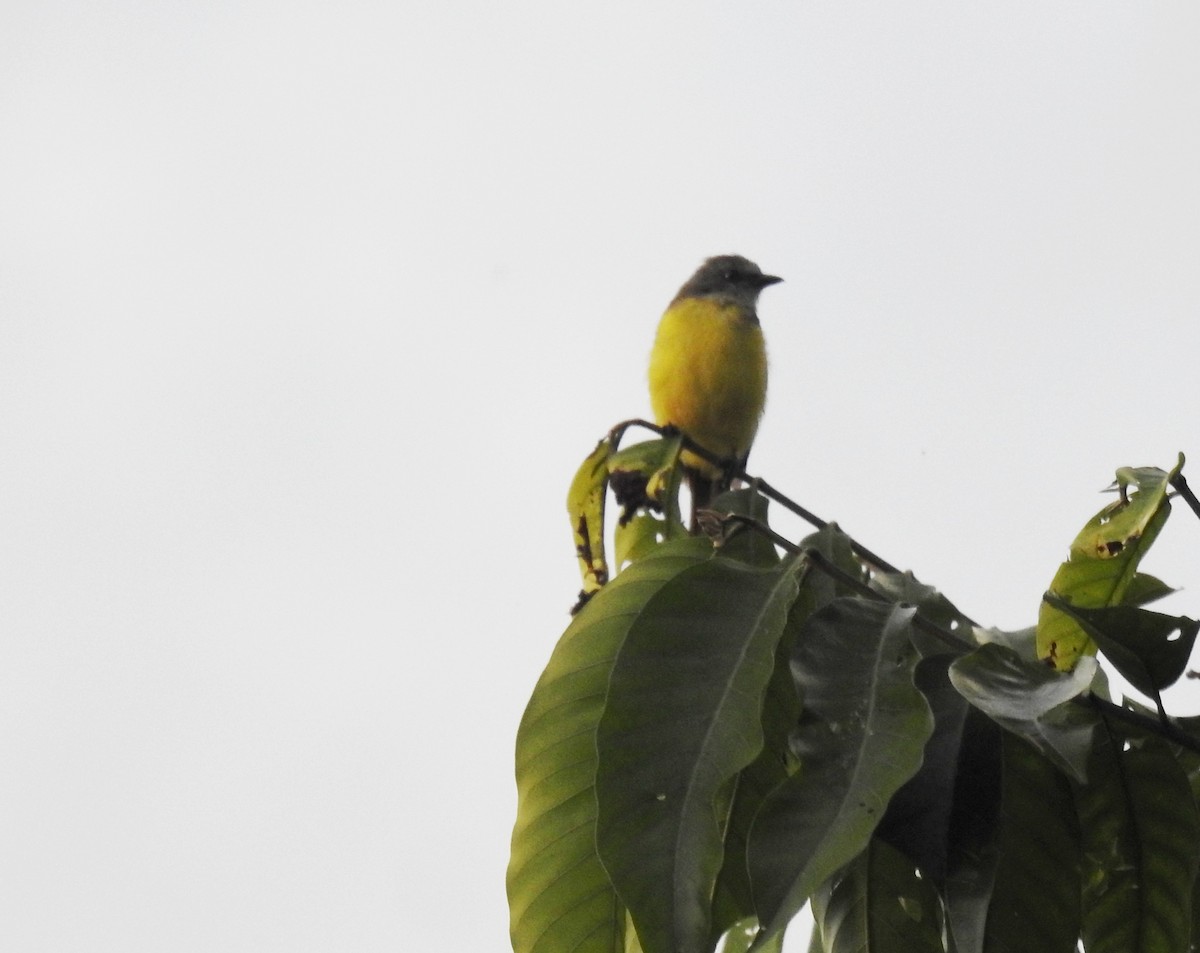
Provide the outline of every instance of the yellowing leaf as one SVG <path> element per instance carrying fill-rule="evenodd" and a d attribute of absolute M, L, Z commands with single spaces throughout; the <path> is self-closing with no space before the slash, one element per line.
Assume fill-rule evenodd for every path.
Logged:
<path fill-rule="evenodd" d="M 1068 561 L 1061 564 L 1049 588 L 1050 593 L 1078 607 L 1097 608 L 1123 604 L 1132 587 L 1136 591 L 1137 566 L 1154 541 L 1170 513 L 1170 504 L 1167 495 L 1170 481 L 1180 470 L 1184 462 L 1182 453 L 1176 466 L 1170 473 L 1156 468 L 1121 468 L 1116 473 L 1120 497 L 1091 518 L 1072 543 Z M 1040 607 L 1036 639 L 1038 657 L 1061 671 L 1071 670 L 1082 655 L 1095 655 L 1096 645 L 1084 629 L 1065 613 L 1044 601 Z"/>
<path fill-rule="evenodd" d="M 611 438 L 601 440 L 580 466 L 570 486 L 567 502 L 583 584 L 577 609 L 608 581 L 608 570 L 605 553 L 604 530 L 604 508 L 609 470 L 609 460 L 615 448 Z"/>

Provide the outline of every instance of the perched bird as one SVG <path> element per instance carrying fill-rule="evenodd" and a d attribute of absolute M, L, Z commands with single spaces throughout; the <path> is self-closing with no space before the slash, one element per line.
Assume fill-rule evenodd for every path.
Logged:
<path fill-rule="evenodd" d="M 707 506 L 716 495 L 729 487 L 731 469 L 745 465 L 764 408 L 767 384 L 767 357 L 756 305 L 761 290 L 783 279 L 763 273 L 756 264 L 736 254 L 709 258 L 681 288 L 661 317 L 649 364 L 649 390 L 656 423 L 675 426 L 697 444 L 725 461 L 724 469 L 686 451 L 682 457 L 692 496 L 694 527 L 696 510 Z"/>

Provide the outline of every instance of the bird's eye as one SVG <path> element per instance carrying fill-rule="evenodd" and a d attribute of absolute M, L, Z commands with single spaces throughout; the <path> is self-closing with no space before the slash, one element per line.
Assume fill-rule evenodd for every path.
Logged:
<path fill-rule="evenodd" d="M 727 269 L 722 276 L 722 280 L 727 283 L 734 283 L 737 278 L 737 274 L 735 270 L 731 269 Z"/>

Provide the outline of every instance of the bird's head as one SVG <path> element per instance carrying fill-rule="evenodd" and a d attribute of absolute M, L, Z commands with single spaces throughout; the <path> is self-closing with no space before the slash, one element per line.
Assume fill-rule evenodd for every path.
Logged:
<path fill-rule="evenodd" d="M 752 310 L 762 289 L 783 280 L 779 277 L 765 274 L 756 264 L 741 256 L 735 255 L 722 255 L 708 258 L 677 293 L 675 300 L 690 297 L 719 297 L 729 299 Z"/>

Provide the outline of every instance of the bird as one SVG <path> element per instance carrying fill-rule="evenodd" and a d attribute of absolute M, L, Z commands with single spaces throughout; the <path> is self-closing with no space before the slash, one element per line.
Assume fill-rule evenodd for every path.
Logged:
<path fill-rule="evenodd" d="M 758 265 L 739 255 L 721 255 L 707 258 L 672 299 L 660 319 L 650 357 L 648 375 L 651 404 L 656 423 L 665 428 L 674 428 L 725 463 L 718 466 L 685 449 L 681 456 L 692 499 L 692 526 L 696 527 L 696 514 L 729 486 L 733 472 L 744 467 L 765 406 L 768 370 L 766 347 L 756 307 L 761 290 L 783 279 L 763 272 Z"/>

